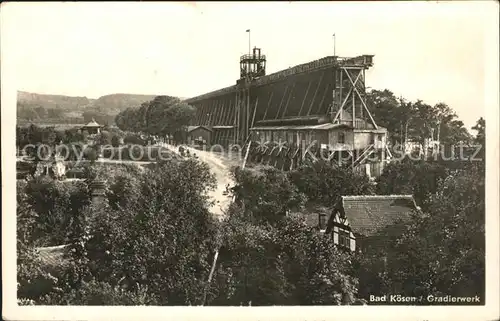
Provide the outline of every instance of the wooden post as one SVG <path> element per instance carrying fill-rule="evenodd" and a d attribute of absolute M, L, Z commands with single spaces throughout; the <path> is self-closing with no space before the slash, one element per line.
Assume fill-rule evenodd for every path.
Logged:
<path fill-rule="evenodd" d="M 251 128 L 254 126 L 255 117 L 258 104 L 258 100 L 259 96 L 258 98 L 257 96 L 254 108 L 254 109 L 252 120 L 250 129 Z"/>

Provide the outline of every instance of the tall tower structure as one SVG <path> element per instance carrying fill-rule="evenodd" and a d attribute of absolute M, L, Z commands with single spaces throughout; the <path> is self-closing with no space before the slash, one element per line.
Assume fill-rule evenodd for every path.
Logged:
<path fill-rule="evenodd" d="M 332 108 L 330 112 L 333 124 L 345 124 L 351 126 L 355 129 L 366 129 L 368 128 L 379 129 L 369 110 L 366 103 L 365 71 L 373 65 L 373 55 L 363 55 L 352 58 L 341 58 L 335 57 L 337 66 L 334 70 L 333 99 Z"/>
<path fill-rule="evenodd" d="M 242 55 L 240 58 L 240 79 L 250 78 L 251 79 L 263 76 L 265 76 L 266 72 L 266 56 L 261 53 L 261 49 L 254 47 L 251 54 Z"/>
<path fill-rule="evenodd" d="M 243 55 L 240 58 L 240 77 L 237 81 L 237 91 L 236 95 L 237 105 L 237 110 L 234 121 L 235 122 L 234 129 L 235 130 L 234 143 L 243 143 L 249 136 L 249 131 L 253 124 L 255 111 L 256 107 L 252 108 L 251 104 L 250 89 L 253 80 L 266 75 L 266 56 L 261 53 L 261 49 L 254 47 L 252 53 Z"/>

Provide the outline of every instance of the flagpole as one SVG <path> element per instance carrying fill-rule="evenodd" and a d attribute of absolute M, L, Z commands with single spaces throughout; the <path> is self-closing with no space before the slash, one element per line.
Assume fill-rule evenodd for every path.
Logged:
<path fill-rule="evenodd" d="M 336 56 L 336 41 L 335 32 L 333 35 L 334 49 L 334 56 Z"/>
<path fill-rule="evenodd" d="M 251 54 L 251 38 L 250 31 L 251 33 L 250 29 L 248 29 L 248 35 L 249 33 L 248 42 L 249 40 L 248 48 L 248 52 L 250 56 Z"/>

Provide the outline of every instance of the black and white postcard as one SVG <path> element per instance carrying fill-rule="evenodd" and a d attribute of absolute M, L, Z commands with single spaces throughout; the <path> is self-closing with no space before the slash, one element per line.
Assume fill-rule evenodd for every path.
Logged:
<path fill-rule="evenodd" d="M 2 164 L 2 242 L 4 318 L 8 320 L 208 319 L 249 320 L 496 320 L 499 316 L 499 113 L 498 2 L 465 1 L 365 2 L 291 2 L 5 2 L 1 6 Z"/>

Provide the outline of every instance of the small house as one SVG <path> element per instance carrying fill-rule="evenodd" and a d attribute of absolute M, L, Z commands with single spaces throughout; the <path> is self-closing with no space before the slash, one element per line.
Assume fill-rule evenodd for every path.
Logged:
<path fill-rule="evenodd" d="M 91 119 L 93 120 L 81 128 L 82 131 L 86 130 L 90 135 L 95 134 L 99 134 L 101 131 L 101 129 L 103 126 L 99 124 L 93 119 Z"/>
<path fill-rule="evenodd" d="M 187 131 L 188 144 L 205 145 L 210 145 L 211 139 L 212 129 L 208 127 L 204 126 L 188 126 Z"/>
<path fill-rule="evenodd" d="M 325 234 L 332 239 L 334 243 L 352 251 L 361 251 L 371 243 L 374 243 L 386 238 L 393 233 L 401 233 L 403 226 L 407 224 L 410 219 L 413 212 L 419 209 L 416 204 L 412 195 L 361 195 L 357 196 L 342 196 L 340 200 L 330 216 L 327 223 Z"/>

